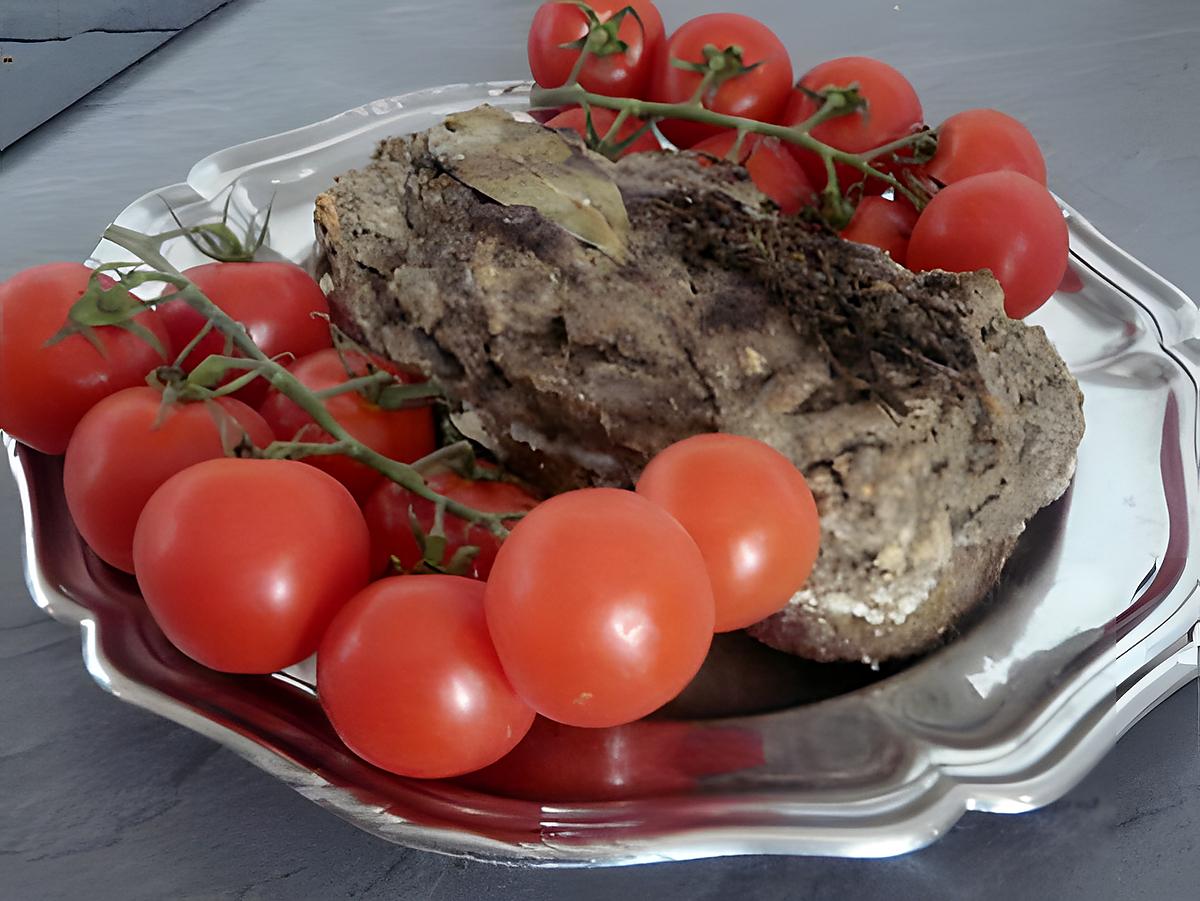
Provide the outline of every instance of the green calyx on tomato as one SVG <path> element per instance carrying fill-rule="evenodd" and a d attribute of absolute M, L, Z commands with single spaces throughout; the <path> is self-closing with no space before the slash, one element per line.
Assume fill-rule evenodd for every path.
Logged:
<path fill-rule="evenodd" d="M 663 38 L 664 29 L 661 15 L 651 0 L 593 0 L 589 3 L 552 1 L 542 4 L 533 16 L 528 39 L 528 52 L 531 74 L 538 85 L 545 87 L 573 85 L 609 96 L 637 97 L 642 94 Z"/>
<path fill-rule="evenodd" d="M 761 60 L 747 66 L 744 61 L 744 49 L 738 45 L 730 45 L 723 49 L 714 44 L 706 44 L 701 51 L 704 61 L 692 61 L 671 57 L 670 65 L 681 70 L 700 73 L 703 77 L 692 102 L 699 103 L 724 82 L 755 70 L 763 64 Z"/>
<path fill-rule="evenodd" d="M 454 549 L 447 560 L 449 545 L 444 524 L 445 514 L 444 508 L 435 506 L 435 520 L 432 528 L 427 533 L 418 518 L 412 506 L 408 509 L 409 526 L 421 556 L 419 563 L 410 569 L 406 569 L 402 560 L 394 555 L 390 558 L 398 573 L 427 574 L 437 574 L 467 576 L 473 563 L 482 550 L 479 545 L 462 545 Z"/>
<path fill-rule="evenodd" d="M 234 189 L 232 184 L 228 190 L 220 222 L 185 226 L 169 203 L 166 204 L 169 213 L 179 228 L 180 234 L 188 240 L 196 250 L 217 262 L 251 262 L 266 241 L 273 205 L 273 199 L 268 205 L 260 228 L 255 214 L 247 225 L 244 237 L 240 238 L 229 226 L 229 212 Z"/>
<path fill-rule="evenodd" d="M 620 28 L 626 16 L 632 15 L 644 34 L 645 26 L 635 7 L 627 6 L 613 14 L 609 19 L 602 21 L 592 7 L 580 0 L 560 0 L 566 5 L 573 6 L 581 10 L 587 18 L 588 32 L 583 38 L 557 45 L 562 50 L 579 50 L 598 57 L 627 53 L 630 44 L 620 38 Z"/>
<path fill-rule="evenodd" d="M 99 327 L 108 326 L 124 329 L 142 339 L 162 358 L 166 359 L 168 353 L 161 338 L 137 319 L 146 313 L 147 307 L 120 282 L 104 275 L 105 272 L 132 268 L 137 264 L 108 264 L 93 270 L 84 292 L 68 311 L 66 324 L 45 342 L 44 347 L 51 347 L 72 335 L 79 335 L 89 342 L 103 357 L 106 353 L 105 348 L 94 330 Z"/>

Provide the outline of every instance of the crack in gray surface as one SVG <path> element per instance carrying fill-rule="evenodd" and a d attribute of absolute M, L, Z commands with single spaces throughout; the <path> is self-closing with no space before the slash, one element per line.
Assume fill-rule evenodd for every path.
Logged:
<path fill-rule="evenodd" d="M 89 28 L 73 34 L 32 38 L 0 36 L 0 44 L 29 44 L 63 42 L 68 41 L 85 34 L 154 34 L 159 33 L 172 34 L 176 33 L 186 26 L 175 28 Z"/>
<path fill-rule="evenodd" d="M 1180 807 L 1185 803 L 1185 799 L 1180 799 L 1171 803 L 1141 810 L 1115 824 L 1115 828 L 1120 829 Z"/>

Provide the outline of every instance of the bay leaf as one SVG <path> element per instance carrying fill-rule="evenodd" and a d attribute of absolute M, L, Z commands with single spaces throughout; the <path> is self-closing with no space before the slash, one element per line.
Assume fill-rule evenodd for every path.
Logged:
<path fill-rule="evenodd" d="M 611 162 L 535 123 L 519 122 L 506 113 L 486 104 L 473 110 L 448 116 L 440 126 L 429 132 L 428 146 L 440 165 L 453 177 L 500 204 L 530 206 L 583 242 L 592 245 L 618 262 L 624 261 L 630 223 L 620 194 L 610 172 Z"/>

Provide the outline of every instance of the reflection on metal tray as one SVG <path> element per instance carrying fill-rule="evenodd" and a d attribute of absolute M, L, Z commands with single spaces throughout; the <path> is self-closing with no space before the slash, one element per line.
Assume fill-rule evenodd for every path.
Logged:
<path fill-rule="evenodd" d="M 736 635 L 721 639 L 699 681 L 664 716 L 612 730 L 570 730 L 542 722 L 511 758 L 468 780 L 425 782 L 392 776 L 359 761 L 342 746 L 320 713 L 306 668 L 270 677 L 233 677 L 205 670 L 173 649 L 150 620 L 132 579 L 106 568 L 84 549 L 64 507 L 60 462 L 8 444 L 26 515 L 26 565 L 33 598 L 53 616 L 83 627 L 85 665 L 101 685 L 121 697 L 210 736 L 365 830 L 414 847 L 523 864 L 613 864 L 743 853 L 891 855 L 919 847 L 940 835 L 967 809 L 1014 813 L 1048 803 L 1068 791 L 1134 721 L 1200 670 L 1200 545 L 1192 531 L 1198 509 L 1196 308 L 1186 297 L 1105 240 L 1067 207 L 1073 267 L 1063 290 L 1031 320 L 1045 327 L 1084 389 L 1087 429 L 1072 490 L 1033 520 L 992 596 L 946 647 L 902 669 L 877 673 L 857 666 L 821 666 L 780 656 Z M 220 151 L 194 166 L 187 181 L 151 193 L 124 210 L 117 222 L 147 232 L 171 228 L 161 196 L 188 222 L 211 218 L 232 189 L 234 218 L 247 222 L 274 200 L 270 250 L 315 268 L 312 199 L 341 172 L 366 162 L 377 139 L 430 127 L 446 114 L 486 101 L 517 112 L 527 101 L 519 86 L 497 84 L 448 87 L 382 100 L 301 129 Z M 166 253 L 181 268 L 201 261 L 191 246 L 176 240 Z M 102 243 L 94 259 L 115 261 L 124 252 Z"/>

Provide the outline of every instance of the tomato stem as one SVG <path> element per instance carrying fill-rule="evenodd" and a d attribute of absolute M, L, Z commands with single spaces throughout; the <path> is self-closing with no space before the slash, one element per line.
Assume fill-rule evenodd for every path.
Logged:
<path fill-rule="evenodd" d="M 148 235 L 117 225 L 111 225 L 104 233 L 105 239 L 134 253 L 154 271 L 137 270 L 126 274 L 121 287 L 126 290 L 148 282 L 163 282 L 178 289 L 167 299 L 184 301 L 199 313 L 230 341 L 240 356 L 212 355 L 199 365 L 222 370 L 243 369 L 253 376 L 262 377 L 274 388 L 294 402 L 340 445 L 337 451 L 382 473 L 418 496 L 430 501 L 464 520 L 482 525 L 499 538 L 507 537 L 505 522 L 519 520 L 524 514 L 520 512 L 500 513 L 481 511 L 434 491 L 426 483 L 417 464 L 411 465 L 386 457 L 354 438 L 326 408 L 318 395 L 304 385 L 283 365 L 267 356 L 250 337 L 245 328 L 222 310 L 174 267 L 161 253 L 162 236 Z M 321 444 L 319 453 L 327 453 L 328 444 Z"/>
<path fill-rule="evenodd" d="M 593 54 L 591 43 L 591 31 L 580 50 L 579 55 L 573 66 L 571 71 L 565 84 L 570 86 L 576 85 L 586 62 Z"/>
<path fill-rule="evenodd" d="M 936 133 L 921 131 L 859 153 L 842 151 L 812 137 L 811 130 L 824 121 L 862 109 L 865 103 L 855 86 L 829 88 L 820 94 L 823 99 L 822 107 L 808 119 L 796 125 L 788 126 L 719 113 L 705 107 L 698 101 L 711 83 L 710 71 L 701 82 L 696 98 L 684 103 L 668 103 L 601 95 L 586 91 L 578 83 L 551 89 L 536 87 L 531 91 L 531 103 L 536 108 L 554 108 L 586 104 L 623 112 L 648 122 L 666 119 L 684 120 L 773 137 L 810 150 L 829 163 L 841 163 L 890 186 L 900 196 L 905 196 L 919 211 L 924 201 L 895 176 L 872 165 L 872 161 L 910 146 L 928 146 L 936 140 Z"/>
<path fill-rule="evenodd" d="M 213 323 L 207 320 L 204 325 L 176 356 L 173 365 L 178 368 L 183 366 L 185 360 L 192 354 L 202 341 L 213 329 Z"/>
<path fill-rule="evenodd" d="M 328 443 L 292 441 L 274 441 L 260 452 L 261 457 L 267 459 L 299 459 L 310 456 L 347 455 L 353 450 L 349 443 L 340 441 Z"/>
<path fill-rule="evenodd" d="M 388 384 L 394 381 L 395 377 L 391 373 L 384 371 L 374 373 L 349 379 L 337 385 L 313 392 L 315 396 L 321 399 L 325 399 L 343 394 L 360 391 L 365 388 Z"/>

